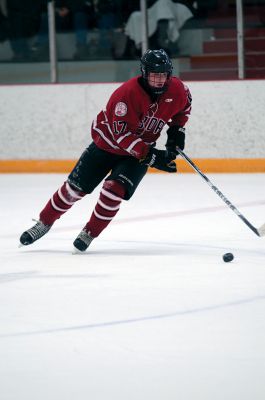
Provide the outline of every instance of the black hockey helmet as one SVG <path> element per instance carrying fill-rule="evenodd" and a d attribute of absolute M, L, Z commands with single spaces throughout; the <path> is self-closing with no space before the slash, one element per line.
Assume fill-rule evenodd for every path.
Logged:
<path fill-rule="evenodd" d="M 141 59 L 141 70 L 142 76 L 145 82 L 145 83 L 154 94 L 161 94 L 166 91 L 167 85 L 167 81 L 164 86 L 160 88 L 156 88 L 152 87 L 148 84 L 148 75 L 150 72 L 157 73 L 167 73 L 167 80 L 171 77 L 173 68 L 172 62 L 167 53 L 162 49 L 157 50 L 147 50 L 143 55 Z"/>

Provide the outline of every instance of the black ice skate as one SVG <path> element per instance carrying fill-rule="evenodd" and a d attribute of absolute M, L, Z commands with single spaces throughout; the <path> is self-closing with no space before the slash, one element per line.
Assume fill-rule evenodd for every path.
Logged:
<path fill-rule="evenodd" d="M 90 232 L 85 231 L 87 230 L 82 230 L 77 237 L 73 243 L 74 247 L 74 252 L 76 253 L 85 252 L 91 243 L 94 238 L 90 235 Z"/>
<path fill-rule="evenodd" d="M 42 221 L 37 221 L 35 225 L 31 228 L 26 231 L 21 235 L 20 240 L 21 245 L 29 245 L 31 244 L 42 237 L 43 236 L 50 230 L 51 226 L 52 225 L 46 225 L 41 222 Z"/>

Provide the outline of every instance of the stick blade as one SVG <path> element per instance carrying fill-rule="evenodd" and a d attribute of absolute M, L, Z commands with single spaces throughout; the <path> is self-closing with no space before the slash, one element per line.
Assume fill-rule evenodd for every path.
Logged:
<path fill-rule="evenodd" d="M 258 230 L 260 236 L 265 236 L 265 224 L 263 224 Z"/>

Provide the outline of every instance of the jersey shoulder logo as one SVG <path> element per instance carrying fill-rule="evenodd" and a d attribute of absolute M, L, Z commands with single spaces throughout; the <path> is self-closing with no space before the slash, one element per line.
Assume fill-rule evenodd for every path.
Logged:
<path fill-rule="evenodd" d="M 167 98 L 166 97 L 165 102 L 172 102 L 174 100 L 171 98 Z"/>
<path fill-rule="evenodd" d="M 127 105 L 123 102 L 118 102 L 115 107 L 115 115 L 118 116 L 125 116 L 127 113 Z"/>

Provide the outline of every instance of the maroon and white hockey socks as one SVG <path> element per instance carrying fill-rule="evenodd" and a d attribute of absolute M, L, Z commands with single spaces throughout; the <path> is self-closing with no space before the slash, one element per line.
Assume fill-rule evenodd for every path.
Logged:
<path fill-rule="evenodd" d="M 124 186 L 118 182 L 114 181 L 105 181 L 101 190 L 99 198 L 94 210 L 89 221 L 83 229 L 90 234 L 94 238 L 98 236 L 107 226 L 116 215 L 120 207 L 121 202 L 124 198 L 125 190 Z"/>
<path fill-rule="evenodd" d="M 58 219 L 66 212 L 70 209 L 75 202 L 83 198 L 86 194 L 86 193 L 79 191 L 71 186 L 70 186 L 68 182 L 65 182 L 62 187 L 58 189 L 51 198 L 43 209 L 40 214 L 40 220 L 43 224 L 47 225 L 51 225 Z"/>

